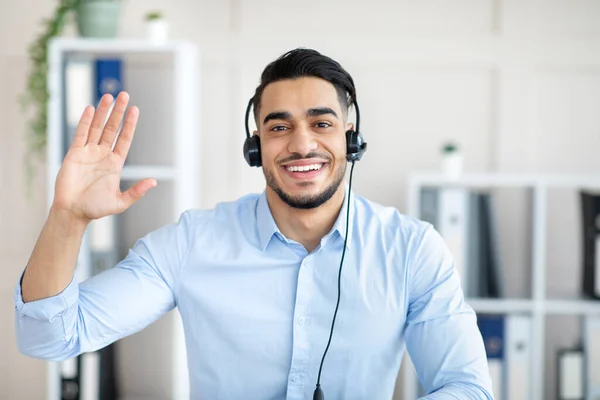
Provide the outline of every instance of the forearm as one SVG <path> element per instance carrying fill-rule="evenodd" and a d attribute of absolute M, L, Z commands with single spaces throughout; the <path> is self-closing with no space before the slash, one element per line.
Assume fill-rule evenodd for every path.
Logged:
<path fill-rule="evenodd" d="M 66 212 L 53 207 L 50 211 L 46 222 L 37 241 L 24 273 L 22 281 L 22 294 L 24 302 L 29 302 L 57 295 L 72 281 L 81 244 L 83 235 L 87 226 L 87 222 L 72 217 Z"/>

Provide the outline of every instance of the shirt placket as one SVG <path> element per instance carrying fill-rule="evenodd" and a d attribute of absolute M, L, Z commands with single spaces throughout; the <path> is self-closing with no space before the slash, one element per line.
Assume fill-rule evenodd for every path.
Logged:
<path fill-rule="evenodd" d="M 313 267 L 311 263 L 312 257 L 309 255 L 303 259 L 299 269 L 296 297 L 294 312 L 293 342 L 292 359 L 288 379 L 287 400 L 303 399 L 304 385 L 311 383 L 307 381 L 309 374 L 307 368 L 309 362 L 310 350 L 310 345 L 309 336 L 311 324 L 310 308 L 313 289 Z"/>

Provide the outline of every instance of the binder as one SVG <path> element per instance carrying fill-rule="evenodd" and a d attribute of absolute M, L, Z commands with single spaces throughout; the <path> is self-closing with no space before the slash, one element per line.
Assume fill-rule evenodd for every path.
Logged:
<path fill-rule="evenodd" d="M 431 223 L 443 238 L 454 260 L 455 265 L 461 280 L 461 284 L 464 292 L 469 293 L 471 287 L 468 266 L 468 246 L 467 241 L 469 218 L 468 219 L 470 197 L 468 191 L 462 188 L 426 188 L 422 190 L 421 201 L 422 219 Z"/>
<path fill-rule="evenodd" d="M 584 368 L 586 387 L 586 400 L 600 400 L 600 316 L 592 315 L 583 317 L 582 338 L 582 345 L 584 353 Z"/>
<path fill-rule="evenodd" d="M 485 348 L 492 385 L 493 396 L 497 400 L 502 400 L 506 399 L 505 394 L 505 317 L 500 314 L 479 314 L 477 323 L 482 336 Z"/>
<path fill-rule="evenodd" d="M 61 382 L 61 400 L 80 400 L 80 390 L 79 367 L 79 357 L 74 357 L 64 361 L 60 364 Z"/>
<path fill-rule="evenodd" d="M 478 223 L 479 229 L 479 258 L 472 260 L 473 269 L 477 269 L 481 272 L 477 284 L 478 290 L 477 294 L 479 297 L 496 298 L 500 298 L 504 297 L 504 288 L 501 269 L 499 237 L 494 213 L 493 198 L 490 193 L 479 193 L 477 197 L 478 203 L 475 207 L 480 208 L 478 213 L 479 219 Z M 469 238 L 473 238 L 474 234 L 471 234 Z"/>
<path fill-rule="evenodd" d="M 529 374 L 531 370 L 532 342 L 532 316 L 525 314 L 510 314 L 506 316 L 505 329 L 505 361 L 504 365 L 505 391 L 507 400 L 531 400 L 531 388 Z"/>
<path fill-rule="evenodd" d="M 580 196 L 582 211 L 582 217 L 583 261 L 582 290 L 585 296 L 597 299 L 600 299 L 600 195 L 585 191 L 581 191 Z"/>
<path fill-rule="evenodd" d="M 557 351 L 557 377 L 556 381 L 557 387 L 557 400 L 585 400 L 584 387 L 584 378 L 583 374 L 584 366 L 584 360 L 583 351 L 578 348 L 564 348 Z"/>

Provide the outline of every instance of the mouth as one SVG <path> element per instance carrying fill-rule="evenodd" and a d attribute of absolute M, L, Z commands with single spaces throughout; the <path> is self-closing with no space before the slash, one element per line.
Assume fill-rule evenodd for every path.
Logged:
<path fill-rule="evenodd" d="M 313 162 L 309 164 L 306 163 L 302 164 L 292 164 L 284 165 L 281 167 L 287 176 L 297 180 L 302 180 L 311 179 L 321 174 L 325 171 L 329 164 L 326 162 Z"/>

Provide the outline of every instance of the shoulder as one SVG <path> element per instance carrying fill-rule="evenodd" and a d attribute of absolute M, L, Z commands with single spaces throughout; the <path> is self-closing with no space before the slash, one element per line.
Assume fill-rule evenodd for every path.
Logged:
<path fill-rule="evenodd" d="M 431 224 L 425 221 L 401 212 L 398 208 L 391 206 L 382 204 L 358 194 L 354 194 L 355 198 L 355 213 L 356 222 L 360 224 L 364 229 L 373 229 L 382 230 L 391 234 L 395 237 L 403 241 L 412 240 L 410 241 L 419 240 L 428 230 L 432 228 Z"/>
<path fill-rule="evenodd" d="M 179 220 L 179 224 L 184 231 L 190 241 L 195 242 L 200 241 L 205 244 L 208 243 L 222 243 L 223 239 L 234 237 L 238 238 L 251 228 L 255 224 L 256 214 L 256 207 L 260 194 L 254 193 L 250 193 L 236 199 L 228 201 L 222 201 L 209 208 L 198 208 L 188 209 L 182 213 Z"/>

